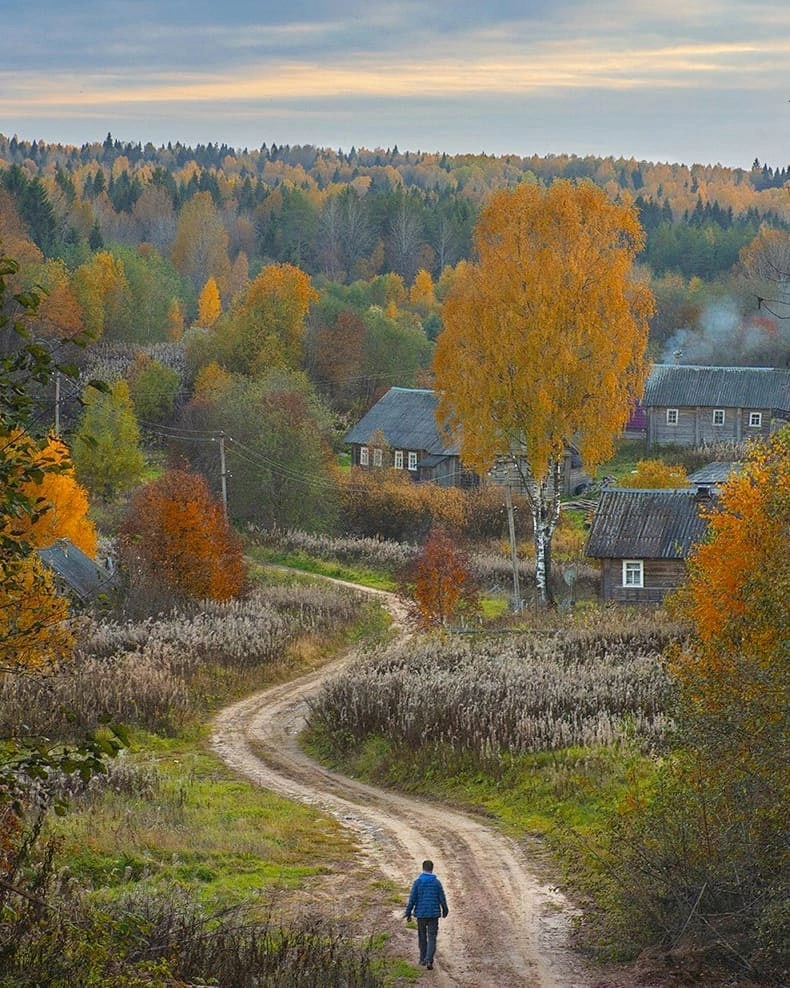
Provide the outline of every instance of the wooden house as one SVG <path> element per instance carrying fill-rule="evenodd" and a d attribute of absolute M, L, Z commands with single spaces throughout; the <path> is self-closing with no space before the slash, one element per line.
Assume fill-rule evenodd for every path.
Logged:
<path fill-rule="evenodd" d="M 389 468 L 406 472 L 414 481 L 435 483 L 440 486 L 457 487 L 477 486 L 478 479 L 475 473 L 462 467 L 457 445 L 448 442 L 439 429 L 436 416 L 438 397 L 433 390 L 393 387 L 384 394 L 346 435 L 345 440 L 351 447 L 352 465 L 364 469 Z"/>
<path fill-rule="evenodd" d="M 392 387 L 345 436 L 345 441 L 351 446 L 352 466 L 368 469 L 387 467 L 407 471 L 414 481 L 435 483 L 439 485 L 469 488 L 485 483 L 501 486 L 509 486 L 517 493 L 523 493 L 518 472 L 511 459 L 502 461 L 505 465 L 493 470 L 484 478 L 462 464 L 458 447 L 443 436 L 439 428 L 436 415 L 438 396 L 433 390 Z M 568 448 L 562 465 L 561 480 L 563 494 L 571 494 L 582 481 L 590 479 L 584 474 L 578 451 Z"/>
<path fill-rule="evenodd" d="M 667 364 L 653 365 L 648 378 L 642 403 L 646 416 L 646 438 L 648 447 L 656 445 L 675 445 L 697 447 L 720 442 L 739 443 L 755 437 L 767 437 L 784 421 L 790 420 L 790 369 L 750 367 L 715 367 Z"/>
<path fill-rule="evenodd" d="M 711 504 L 711 497 L 707 490 L 694 487 L 686 489 L 649 490 L 608 488 L 602 492 L 592 523 L 586 553 L 588 557 L 599 559 L 601 564 L 601 596 L 603 600 L 631 604 L 660 604 L 667 594 L 678 588 L 685 581 L 687 557 L 693 545 L 704 537 L 708 525 L 700 510 L 702 506 Z"/>

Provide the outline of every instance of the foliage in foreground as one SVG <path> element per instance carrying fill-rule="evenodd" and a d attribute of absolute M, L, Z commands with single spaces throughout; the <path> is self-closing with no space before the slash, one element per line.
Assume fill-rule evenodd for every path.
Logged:
<path fill-rule="evenodd" d="M 789 805 L 787 785 L 787 711 L 790 707 L 790 619 L 786 605 L 790 589 L 790 561 L 787 550 L 790 509 L 790 427 L 785 427 L 766 444 L 754 447 L 741 473 L 731 477 L 709 515 L 708 540 L 698 546 L 690 562 L 690 579 L 678 602 L 682 614 L 691 622 L 692 632 L 683 648 L 673 653 L 672 669 L 679 689 L 680 747 L 659 769 L 653 782 L 615 821 L 609 853 L 613 898 L 619 901 L 618 913 L 658 940 L 698 945 L 750 974 L 786 982 L 790 971 L 790 918 L 787 861 Z"/>
<path fill-rule="evenodd" d="M 360 943 L 334 922 L 306 915 L 283 922 L 276 914 L 276 901 L 272 902 L 270 915 L 261 919 L 262 905 L 233 908 L 214 914 L 197 903 L 185 889 L 136 886 L 112 904 L 112 920 L 100 903 L 66 878 L 50 879 L 46 906 L 19 937 L 7 938 L 7 928 L 0 930 L 0 985 L 18 988 L 45 984 L 59 988 L 75 985 L 100 988 L 151 985 L 219 984 L 233 988 L 297 988 L 331 984 L 359 988 L 373 988 L 382 983 L 374 971 L 375 950 L 370 942 Z"/>

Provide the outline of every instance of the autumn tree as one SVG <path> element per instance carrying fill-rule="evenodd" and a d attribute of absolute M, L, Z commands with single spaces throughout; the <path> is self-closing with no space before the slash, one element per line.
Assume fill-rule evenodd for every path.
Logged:
<path fill-rule="evenodd" d="M 122 337 L 131 316 L 131 294 L 122 261 L 113 256 L 109 251 L 99 251 L 77 269 L 73 279 L 74 290 L 83 313 L 84 327 L 91 338 L 98 339 L 104 334 Z"/>
<path fill-rule="evenodd" d="M 533 520 L 537 595 L 541 602 L 550 603 L 551 542 L 559 517 L 563 460 L 570 445 L 576 446 L 589 470 L 608 459 L 646 376 L 645 356 L 652 299 L 649 290 L 633 278 L 633 263 L 645 240 L 633 205 L 610 202 L 605 193 L 590 183 L 557 182 L 547 188 L 526 184 L 494 194 L 482 212 L 474 234 L 477 259 L 457 277 L 443 308 L 444 330 L 437 340 L 434 364 L 441 425 L 457 437 L 464 462 L 484 473 L 500 458 L 512 458 L 530 505 Z"/>
<path fill-rule="evenodd" d="M 200 291 L 209 278 L 213 277 L 222 293 L 228 287 L 231 268 L 228 252 L 229 237 L 221 216 L 209 191 L 200 191 L 190 198 L 181 209 L 171 251 L 173 263 L 178 271 L 191 281 L 196 291 Z"/>
<path fill-rule="evenodd" d="M 277 264 L 265 267 L 242 294 L 229 314 L 218 323 L 216 331 L 217 360 L 228 370 L 257 376 L 273 367 L 299 368 L 303 360 L 306 329 L 305 322 L 310 306 L 319 298 L 307 274 L 292 265 Z"/>
<path fill-rule="evenodd" d="M 213 326 L 219 317 L 222 310 L 220 296 L 215 279 L 213 277 L 208 279 L 200 294 L 198 302 L 198 321 L 199 325 L 209 328 Z"/>
<path fill-rule="evenodd" d="M 115 383 L 105 394 L 90 388 L 86 391 L 84 412 L 75 433 L 72 454 L 78 480 L 97 496 L 106 499 L 128 490 L 140 480 L 144 463 L 143 455 L 139 447 L 140 433 L 127 382 L 122 380 Z"/>
<path fill-rule="evenodd" d="M 786 426 L 768 442 L 754 446 L 740 473 L 731 475 L 707 510 L 708 536 L 690 556 L 688 581 L 673 605 L 688 624 L 689 636 L 666 656 L 678 692 L 673 749 L 663 756 L 648 784 L 623 801 L 614 823 L 609 854 L 629 935 L 681 944 L 698 956 L 705 950 L 749 973 L 749 980 L 773 984 L 786 982 L 787 906 L 787 711 L 790 705 L 790 610 L 790 556 L 787 551 L 790 517 L 790 426 Z"/>
<path fill-rule="evenodd" d="M 245 569 L 241 541 L 229 526 L 221 503 L 212 496 L 205 479 L 199 475 L 182 470 L 170 470 L 157 480 L 139 489 L 132 499 L 121 533 L 122 554 L 133 580 L 149 585 L 163 585 L 178 598 L 226 600 L 240 593 L 245 583 Z"/>
<path fill-rule="evenodd" d="M 640 489 L 675 489 L 686 488 L 690 486 L 689 478 L 684 467 L 678 464 L 668 464 L 658 459 L 646 459 L 637 461 L 635 469 L 628 479 L 628 487 Z"/>
<path fill-rule="evenodd" d="M 63 460 L 47 451 L 36 394 L 39 387 L 48 382 L 56 366 L 49 350 L 31 339 L 31 326 L 39 303 L 36 293 L 9 290 L 9 281 L 18 277 L 19 267 L 16 261 L 0 254 L 0 671 L 21 666 L 38 667 L 66 656 L 71 646 L 67 602 L 57 594 L 50 576 L 46 573 L 35 555 L 29 528 L 43 516 L 44 506 L 39 499 L 38 487 L 49 472 L 58 473 L 64 469 Z"/>
<path fill-rule="evenodd" d="M 57 539 L 66 538 L 88 555 L 95 556 L 97 545 L 97 534 L 95 526 L 88 516 L 89 504 L 87 492 L 76 482 L 67 446 L 57 437 L 49 437 L 44 447 L 34 461 L 34 467 L 38 467 L 37 475 L 27 480 L 22 486 L 22 490 L 36 506 L 35 514 L 25 514 L 14 522 L 14 530 L 22 538 L 38 549 L 52 545 Z"/>
<path fill-rule="evenodd" d="M 478 616 L 480 611 L 479 593 L 475 584 L 467 556 L 459 546 L 458 541 L 449 531 L 442 527 L 435 527 L 430 532 L 418 556 L 405 575 L 405 580 L 410 596 L 414 602 L 420 623 L 424 628 L 445 627 L 458 620 L 468 622 Z"/>

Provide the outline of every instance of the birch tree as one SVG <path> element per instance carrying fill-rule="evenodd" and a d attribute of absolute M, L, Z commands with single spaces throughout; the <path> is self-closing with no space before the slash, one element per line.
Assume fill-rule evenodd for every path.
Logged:
<path fill-rule="evenodd" d="M 647 370 L 645 357 L 653 295 L 634 276 L 633 263 L 645 240 L 633 204 L 610 202 L 604 191 L 590 183 L 558 182 L 547 188 L 524 184 L 495 194 L 481 213 L 474 235 L 476 259 L 455 282 L 443 307 L 444 330 L 437 340 L 434 363 L 440 423 L 458 438 L 464 462 L 485 473 L 502 457 L 514 462 L 530 506 L 533 522 L 537 596 L 541 603 L 550 604 L 551 541 L 559 518 L 563 461 L 570 444 L 578 450 L 589 471 L 609 458 L 635 398 L 640 396 Z"/>

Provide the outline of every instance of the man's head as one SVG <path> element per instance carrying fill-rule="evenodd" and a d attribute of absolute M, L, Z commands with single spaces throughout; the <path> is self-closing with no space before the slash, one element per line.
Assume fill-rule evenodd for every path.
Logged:
<path fill-rule="evenodd" d="M 422 864 L 422 870 L 429 873 L 433 872 L 433 868 L 434 866 L 431 860 L 425 859 Z"/>

